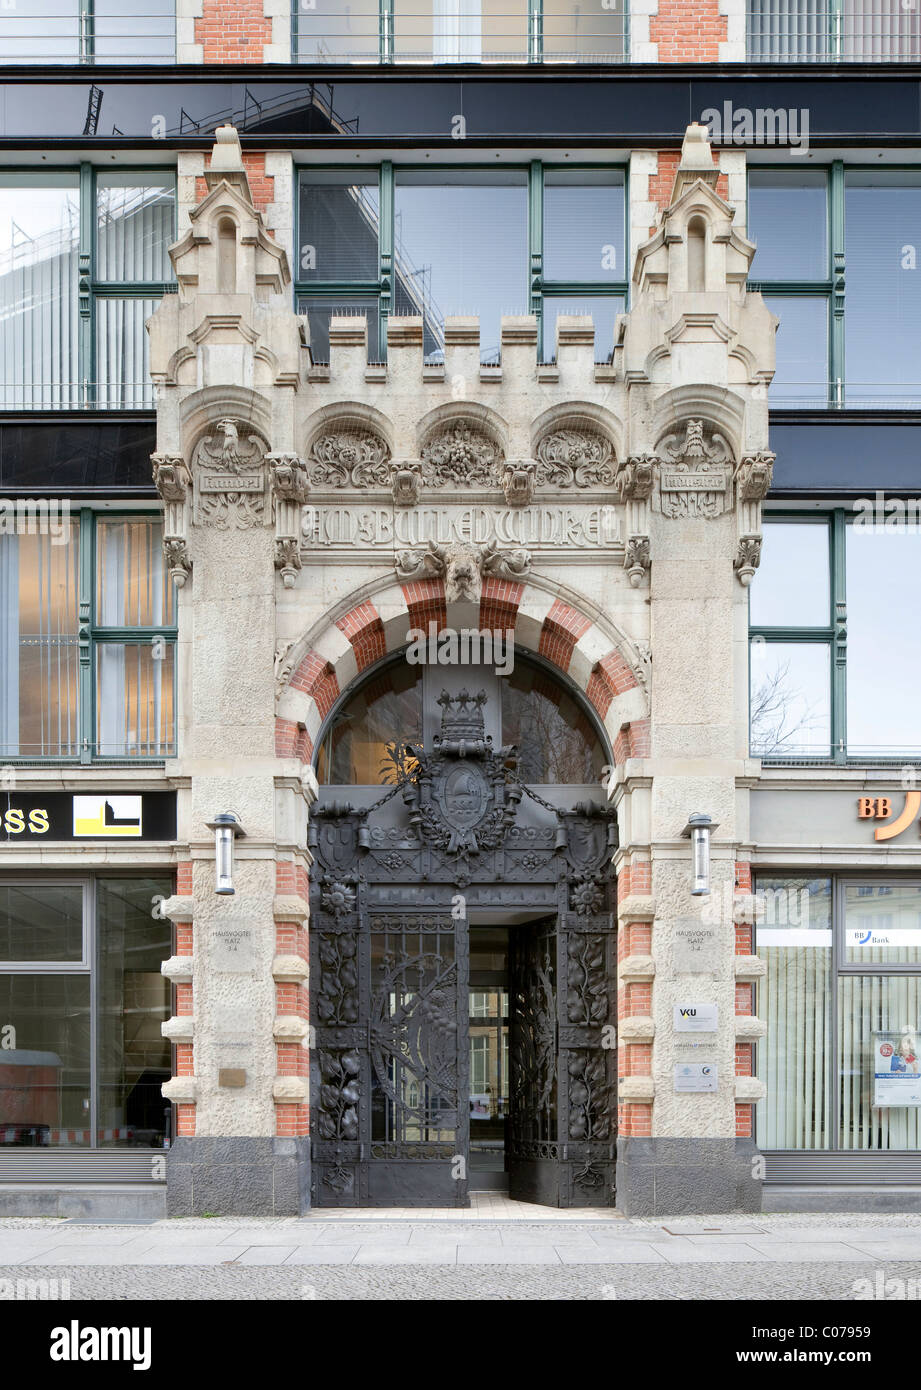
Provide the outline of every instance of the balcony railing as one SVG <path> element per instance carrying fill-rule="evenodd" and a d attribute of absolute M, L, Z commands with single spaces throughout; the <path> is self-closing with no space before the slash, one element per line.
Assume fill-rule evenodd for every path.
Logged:
<path fill-rule="evenodd" d="M 175 0 L 142 0 L 135 6 L 128 0 L 17 0 L 11 5 L 0 5 L 0 66 L 12 64 L 41 64 L 110 63 L 119 65 L 175 62 Z"/>
<path fill-rule="evenodd" d="M 914 0 L 907 6 L 903 0 L 750 0 L 748 11 L 748 56 L 751 61 L 770 63 L 852 62 L 856 63 L 921 62 L 921 6 Z"/>
<path fill-rule="evenodd" d="M 617 63 L 625 61 L 628 45 L 623 0 L 594 4 L 559 0 L 501 1 L 498 6 L 491 0 L 334 0 L 320 5 L 314 0 L 295 0 L 294 41 L 295 60 L 307 63 L 394 63 L 469 64 L 513 62 Z"/>

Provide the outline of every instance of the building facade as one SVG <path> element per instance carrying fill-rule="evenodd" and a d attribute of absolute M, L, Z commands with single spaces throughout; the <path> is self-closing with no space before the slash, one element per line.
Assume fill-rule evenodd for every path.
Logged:
<path fill-rule="evenodd" d="M 155 0 L 137 14 L 35 1 L 0 14 L 0 392 L 0 1212 L 294 1214 L 316 1206 L 462 1206 L 483 1189 L 550 1206 L 616 1205 L 629 1215 L 915 1205 L 921 1200 L 921 804 L 913 579 L 921 564 L 918 68 L 921 20 L 899 4 L 640 0 L 586 12 L 544 1 L 505 15 L 482 5 L 293 6 L 283 0 Z"/>

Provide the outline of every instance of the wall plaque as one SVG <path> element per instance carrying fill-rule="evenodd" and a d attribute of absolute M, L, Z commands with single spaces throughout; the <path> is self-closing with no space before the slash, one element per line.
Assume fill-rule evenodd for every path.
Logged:
<path fill-rule="evenodd" d="M 718 1028 L 718 1006 L 711 1003 L 680 1003 L 673 1007 L 673 1027 L 676 1032 L 715 1032 Z"/>
<path fill-rule="evenodd" d="M 717 1068 L 715 1063 L 680 1063 L 674 1067 L 674 1092 L 679 1093 L 708 1093 L 717 1091 Z"/>
<path fill-rule="evenodd" d="M 223 917 L 212 925 L 210 935 L 210 951 L 211 969 L 216 972 L 233 973 L 250 973 L 254 968 L 254 930 L 244 919 Z"/>
<path fill-rule="evenodd" d="M 717 930 L 715 926 L 702 924 L 699 918 L 678 918 L 673 934 L 674 944 L 674 969 L 677 974 L 715 974 L 718 968 L 718 958 L 719 948 Z"/>

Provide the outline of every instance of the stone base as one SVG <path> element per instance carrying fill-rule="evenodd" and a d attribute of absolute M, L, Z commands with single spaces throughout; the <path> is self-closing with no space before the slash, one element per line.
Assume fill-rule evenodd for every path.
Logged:
<path fill-rule="evenodd" d="M 167 1213 L 169 1217 L 214 1215 L 227 1216 L 300 1216 L 310 1207 L 310 1142 L 308 1138 L 202 1137 L 175 1139 L 167 1158 Z"/>
<path fill-rule="evenodd" d="M 753 1140 L 706 1138 L 619 1138 L 617 1142 L 616 1205 L 626 1216 L 665 1216 L 760 1212 L 762 1208 L 762 1182 L 754 1173 L 759 1153 Z"/>
<path fill-rule="evenodd" d="M 114 1221 L 153 1221 L 163 1219 L 167 1215 L 165 1186 L 161 1183 L 131 1184 L 113 1182 L 105 1185 L 84 1183 L 58 1184 L 43 1183 L 34 1185 L 5 1183 L 0 1188 L 0 1217 L 44 1217 Z"/>

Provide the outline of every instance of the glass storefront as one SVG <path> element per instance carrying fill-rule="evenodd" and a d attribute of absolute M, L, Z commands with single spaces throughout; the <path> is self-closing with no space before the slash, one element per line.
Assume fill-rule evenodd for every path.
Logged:
<path fill-rule="evenodd" d="M 0 883 L 0 1145 L 82 1149 L 125 1146 L 164 1147 L 169 1137 L 169 1105 L 159 1090 L 172 1073 L 169 1043 L 161 1034 L 161 1024 L 170 1017 L 170 985 L 160 972 L 161 962 L 171 954 L 171 922 L 159 914 L 159 903 L 172 892 L 171 880 L 164 875 L 137 877 L 103 875 L 72 880 L 7 880 Z"/>
<path fill-rule="evenodd" d="M 758 1046 L 758 1074 L 768 1089 L 757 1109 L 757 1138 L 763 1150 L 910 1151 L 921 1146 L 921 1055 L 918 1042 L 921 1021 L 921 882 L 909 879 L 879 880 L 845 875 L 832 877 L 758 877 L 756 890 L 760 906 L 756 937 L 757 952 L 768 969 L 758 989 L 759 1015 L 767 1024 L 767 1035 Z"/>

